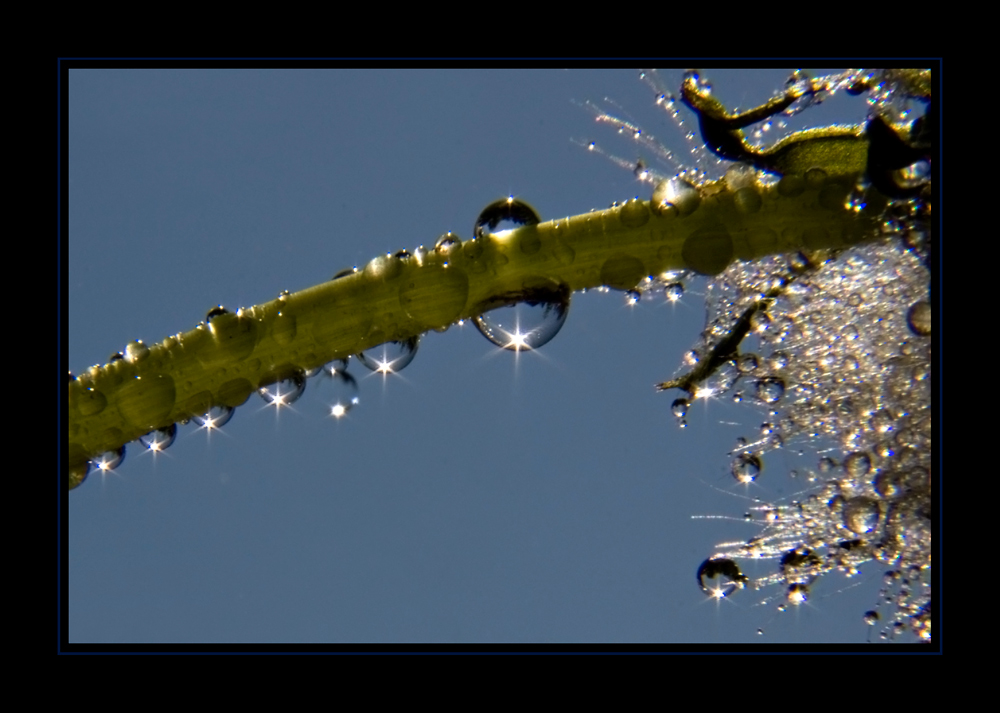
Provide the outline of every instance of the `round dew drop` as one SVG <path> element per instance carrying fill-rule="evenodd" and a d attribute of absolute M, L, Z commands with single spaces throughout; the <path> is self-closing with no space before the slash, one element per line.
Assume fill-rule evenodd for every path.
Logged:
<path fill-rule="evenodd" d="M 564 299 L 553 297 L 552 299 L 527 301 L 496 308 L 474 318 L 473 322 L 484 337 L 501 348 L 513 351 L 527 351 L 538 348 L 551 341 L 561 329 L 568 315 L 569 303 L 568 297 Z"/>
<path fill-rule="evenodd" d="M 123 462 L 125 455 L 125 447 L 123 446 L 116 450 L 106 452 L 91 461 L 92 465 L 99 470 L 106 471 L 114 470 Z"/>
<path fill-rule="evenodd" d="M 359 404 L 359 387 L 354 377 L 345 370 L 337 370 L 332 372 L 326 372 L 328 378 L 323 378 L 318 387 L 320 394 L 321 401 L 327 410 L 327 415 L 340 419 Z"/>
<path fill-rule="evenodd" d="M 412 362 L 419 344 L 419 337 L 413 337 L 402 341 L 390 341 L 366 350 L 355 356 L 367 369 L 385 374 L 400 371 Z"/>
<path fill-rule="evenodd" d="M 172 445 L 176 439 L 177 431 L 177 424 L 173 424 L 164 428 L 154 430 L 139 438 L 139 442 L 148 450 L 159 452 L 164 450 Z"/>
<path fill-rule="evenodd" d="M 229 406 L 220 405 L 211 407 L 205 414 L 196 416 L 192 419 L 198 426 L 209 429 L 217 429 L 227 424 L 235 413 L 235 409 Z"/>
<path fill-rule="evenodd" d="M 272 384 L 259 388 L 258 393 L 266 403 L 278 406 L 287 406 L 298 400 L 304 392 L 306 387 L 306 379 L 304 374 L 295 374 Z"/>

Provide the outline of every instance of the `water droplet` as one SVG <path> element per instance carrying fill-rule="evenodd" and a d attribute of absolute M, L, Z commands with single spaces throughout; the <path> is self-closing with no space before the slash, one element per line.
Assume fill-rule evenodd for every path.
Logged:
<path fill-rule="evenodd" d="M 366 350 L 356 355 L 357 359 L 367 368 L 373 371 L 385 374 L 401 371 L 414 359 L 419 343 L 419 337 L 414 337 L 401 341 L 390 341 Z"/>
<path fill-rule="evenodd" d="M 679 398 L 673 402 L 671 409 L 674 416 L 680 419 L 685 417 L 689 406 L 689 403 L 687 399 Z"/>
<path fill-rule="evenodd" d="M 843 512 L 844 525 L 853 532 L 860 534 L 865 534 L 874 531 L 879 524 L 880 511 L 878 503 L 874 499 L 863 496 L 859 496 L 850 499 L 845 504 Z"/>
<path fill-rule="evenodd" d="M 784 382 L 780 378 L 769 377 L 759 380 L 756 384 L 756 397 L 765 403 L 770 404 L 776 403 L 782 398 L 785 388 Z"/>
<path fill-rule="evenodd" d="M 347 369 L 349 358 L 344 358 L 342 359 L 337 359 L 327 363 L 322 367 L 322 371 L 328 376 L 332 376 L 337 373 L 345 373 Z"/>
<path fill-rule="evenodd" d="M 707 381 L 707 387 L 714 396 L 721 396 L 728 392 L 737 382 L 740 377 L 740 372 L 734 359 L 723 364 L 711 375 Z"/>
<path fill-rule="evenodd" d="M 357 273 L 358 269 L 355 267 L 351 267 L 340 271 L 334 275 L 331 279 L 336 280 Z"/>
<path fill-rule="evenodd" d="M 637 304 L 641 301 L 642 297 L 642 293 L 636 290 L 630 290 L 626 292 L 626 298 L 625 296 L 627 306 L 633 306 Z"/>
<path fill-rule="evenodd" d="M 231 311 L 220 305 L 216 307 L 211 309 L 206 315 L 205 323 L 210 324 L 212 320 L 222 315 L 229 314 Z"/>
<path fill-rule="evenodd" d="M 273 404 L 277 407 L 287 406 L 298 400 L 304 392 L 306 387 L 306 376 L 302 373 L 296 373 L 269 385 L 259 388 L 258 393 L 266 403 Z"/>
<path fill-rule="evenodd" d="M 149 353 L 148 347 L 140 340 L 136 340 L 127 344 L 125 351 L 125 358 L 128 363 L 136 363 L 146 358 Z"/>
<path fill-rule="evenodd" d="M 784 351 L 779 350 L 772 353 L 768 359 L 768 366 L 773 371 L 779 371 L 786 368 L 789 362 L 789 355 Z"/>
<path fill-rule="evenodd" d="M 902 491 L 902 483 L 903 479 L 901 475 L 898 471 L 883 471 L 876 476 L 873 483 L 874 490 L 882 498 L 889 499 L 899 495 Z"/>
<path fill-rule="evenodd" d="M 931 327 L 932 311 L 929 302 L 925 301 L 919 301 L 911 306 L 907 314 L 907 323 L 911 331 L 915 334 L 921 336 L 927 336 L 931 334 Z"/>
<path fill-rule="evenodd" d="M 85 461 L 69 467 L 68 478 L 68 487 L 71 489 L 78 487 L 86 478 L 90 470 L 91 465 L 90 461 Z"/>
<path fill-rule="evenodd" d="M 809 590 L 808 585 L 801 583 L 796 583 L 789 586 L 787 594 L 787 599 L 790 604 L 797 605 L 803 604 L 808 600 Z"/>
<path fill-rule="evenodd" d="M 163 451 L 174 443 L 177 433 L 177 424 L 173 424 L 164 428 L 154 430 L 139 438 L 139 442 L 146 448 L 155 452 Z"/>
<path fill-rule="evenodd" d="M 509 221 L 518 225 L 536 225 L 541 221 L 537 212 L 528 203 L 511 197 L 495 201 L 484 208 L 475 222 L 473 233 L 476 238 L 481 238 L 486 234 L 493 231 L 504 221 Z"/>
<path fill-rule="evenodd" d="M 683 297 L 685 289 L 683 283 L 679 282 L 674 282 L 666 285 L 664 292 L 667 300 L 673 302 L 677 302 Z"/>
<path fill-rule="evenodd" d="M 116 362 L 124 359 L 124 355 L 120 352 L 116 352 L 110 356 L 107 363 L 112 364 Z"/>
<path fill-rule="evenodd" d="M 859 479 L 867 475 L 871 468 L 871 460 L 867 453 L 863 452 L 855 452 L 850 454 L 845 458 L 844 465 L 845 471 L 850 478 Z"/>
<path fill-rule="evenodd" d="M 473 318 L 473 322 L 482 334 L 493 343 L 505 349 L 516 351 L 525 351 L 538 348 L 549 342 L 559 331 L 565 322 L 569 307 L 569 295 L 567 289 L 551 291 L 547 294 L 536 291 L 529 300 L 495 308 Z"/>
<path fill-rule="evenodd" d="M 681 217 L 685 217 L 695 212 L 701 204 L 701 194 L 693 184 L 681 178 L 675 177 L 658 183 L 654 189 L 651 199 L 651 206 L 654 211 L 663 216 L 675 214 Z"/>
<path fill-rule="evenodd" d="M 125 447 L 123 446 L 118 449 L 106 452 L 91 460 L 91 463 L 94 467 L 102 471 L 108 471 L 116 469 L 123 462 L 125 455 Z"/>
<path fill-rule="evenodd" d="M 864 623 L 870 626 L 874 626 L 880 620 L 880 616 L 877 611 L 871 610 L 865 612 L 863 619 Z"/>
<path fill-rule="evenodd" d="M 749 484 L 755 481 L 761 472 L 762 466 L 760 458 L 754 455 L 746 453 L 742 453 L 732 462 L 731 471 L 735 479 L 742 484 Z"/>
<path fill-rule="evenodd" d="M 218 429 L 227 424 L 235 413 L 235 409 L 229 406 L 218 405 L 212 407 L 205 413 L 201 415 L 192 417 L 192 419 L 198 426 L 208 429 L 206 430 Z"/>
<path fill-rule="evenodd" d="M 711 558 L 704 561 L 699 567 L 697 573 L 698 586 L 708 595 L 718 599 L 728 596 L 738 589 L 742 589 L 748 585 L 749 581 L 733 560 L 724 558 Z M 706 583 L 706 580 L 718 580 L 716 584 Z"/>
<path fill-rule="evenodd" d="M 450 232 L 448 232 L 440 236 L 435 245 L 435 251 L 443 255 L 449 255 L 455 250 L 461 247 L 461 241 L 457 236 Z"/>
<path fill-rule="evenodd" d="M 759 334 L 765 332 L 771 326 L 771 319 L 767 312 L 761 308 L 751 314 L 750 325 L 754 332 Z"/>
<path fill-rule="evenodd" d="M 343 370 L 329 372 L 325 372 L 329 377 L 322 380 L 318 387 L 320 391 L 320 398 L 325 407 L 329 408 L 328 415 L 338 419 L 342 417 L 359 404 L 359 389 L 356 381 L 352 375 Z"/>
<path fill-rule="evenodd" d="M 752 374 L 759 368 L 759 361 L 757 355 L 752 353 L 747 353 L 742 355 L 738 358 L 737 365 L 741 374 Z"/>

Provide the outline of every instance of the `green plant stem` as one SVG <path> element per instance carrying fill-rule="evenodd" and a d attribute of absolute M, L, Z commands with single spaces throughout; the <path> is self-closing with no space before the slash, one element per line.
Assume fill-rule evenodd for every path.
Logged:
<path fill-rule="evenodd" d="M 850 145 L 849 164 L 840 165 L 837 154 L 826 157 L 824 169 L 811 164 L 817 157 L 804 150 L 810 169 L 786 173 L 776 185 L 734 183 L 735 190 L 724 180 L 702 186 L 676 205 L 635 200 L 610 209 L 522 227 L 405 258 L 387 256 L 375 258 L 363 270 L 235 313 L 218 314 L 208 323 L 103 366 L 94 366 L 69 383 L 69 485 L 74 488 L 83 479 L 88 461 L 153 431 L 207 412 L 212 406 L 241 406 L 257 389 L 389 341 L 402 341 L 537 294 L 575 291 L 604 285 L 623 290 L 634 288 L 644 277 L 675 269 L 716 275 L 734 260 L 753 260 L 771 254 L 846 247 L 874 237 L 881 203 L 875 199 L 860 213 L 845 206 L 847 197 L 860 171 L 857 145 Z M 859 134 L 854 144 L 865 144 Z"/>

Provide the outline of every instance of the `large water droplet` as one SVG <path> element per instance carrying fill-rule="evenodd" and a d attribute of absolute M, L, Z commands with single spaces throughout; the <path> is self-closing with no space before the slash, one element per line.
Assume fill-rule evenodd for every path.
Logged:
<path fill-rule="evenodd" d="M 526 351 L 538 348 L 549 342 L 560 330 L 565 322 L 569 307 L 569 295 L 565 290 L 555 290 L 546 294 L 536 293 L 531 299 L 492 309 L 472 319 L 475 325 L 486 338 L 498 346 L 513 351 Z"/>
<path fill-rule="evenodd" d="M 536 225 L 541 221 L 537 212 L 528 203 L 512 197 L 495 201 L 484 208 L 474 224 L 474 236 L 479 239 L 486 234 L 494 231 L 502 222 L 507 221 L 520 225 Z"/>
<path fill-rule="evenodd" d="M 209 430 L 221 428 L 230 421 L 235 412 L 234 408 L 222 405 L 212 406 L 206 413 L 193 417 L 192 420 L 198 425 Z"/>
<path fill-rule="evenodd" d="M 704 561 L 700 566 L 697 572 L 697 579 L 700 587 L 707 594 L 715 598 L 722 598 L 728 596 L 738 589 L 744 588 L 748 583 L 748 578 L 742 574 L 734 560 L 722 558 L 712 558 Z M 706 580 L 714 580 L 719 580 L 715 583 L 706 583 Z"/>
<path fill-rule="evenodd" d="M 176 424 L 172 424 L 164 428 L 154 430 L 139 438 L 139 442 L 149 450 L 157 452 L 162 451 L 169 447 L 174 443 L 177 433 L 177 428 Z"/>
<path fill-rule="evenodd" d="M 667 285 L 666 286 L 664 291 L 665 297 L 668 301 L 675 302 L 680 300 L 684 294 L 684 285 L 680 282 L 674 282 Z"/>
<path fill-rule="evenodd" d="M 299 399 L 305 391 L 306 381 L 304 374 L 297 373 L 258 389 L 258 393 L 266 403 L 273 404 L 278 407 L 290 405 Z"/>
<path fill-rule="evenodd" d="M 419 342 L 419 337 L 414 337 L 401 341 L 390 341 L 366 350 L 355 356 L 367 369 L 385 374 L 400 371 L 412 361 L 416 353 Z"/>

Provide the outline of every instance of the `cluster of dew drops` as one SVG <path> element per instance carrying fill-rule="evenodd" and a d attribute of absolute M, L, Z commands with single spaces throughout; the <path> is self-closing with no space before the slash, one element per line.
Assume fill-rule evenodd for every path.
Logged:
<path fill-rule="evenodd" d="M 761 600 L 764 605 L 777 601 L 777 612 L 807 602 L 816 579 L 833 571 L 857 579 L 861 565 L 874 561 L 887 566 L 875 607 L 862 615 L 863 622 L 879 629 L 880 640 L 897 640 L 910 633 L 930 641 L 930 472 L 930 367 L 929 238 L 920 201 L 891 203 L 881 228 L 887 240 L 849 250 L 815 270 L 807 255 L 775 256 L 748 263 L 736 263 L 707 283 L 708 323 L 697 344 L 684 355 L 683 372 L 695 368 L 732 329 L 742 315 L 750 313 L 750 334 L 738 354 L 671 403 L 671 412 L 682 429 L 692 398 L 730 398 L 764 413 L 758 431 L 738 437 L 731 454 L 730 473 L 745 488 L 759 481 L 767 453 L 780 449 L 817 450 L 822 443 L 832 445 L 812 469 L 787 473 L 800 484 L 800 492 L 787 503 L 767 503 L 757 498 L 741 519 L 756 526 L 759 534 L 745 541 L 725 543 L 697 569 L 698 584 L 708 596 L 721 599 L 741 590 L 777 586 L 782 593 Z M 693 168 L 631 120 L 587 102 L 598 123 L 611 125 L 657 161 L 674 169 L 673 175 L 660 173 L 643 159 L 629 161 L 598 147 L 597 142 L 579 143 L 646 181 L 678 194 L 717 174 L 745 171 L 747 167 L 725 165 L 705 150 L 678 111 L 677 102 L 653 70 L 639 75 L 656 93 L 656 101 L 688 141 Z M 857 81 L 853 72 L 827 79 L 824 95 L 807 94 L 776 118 L 761 123 L 747 135 L 760 146 L 780 138 L 786 119 Z M 629 306 L 656 298 L 677 301 L 684 295 L 686 274 L 670 273 L 648 279 L 625 295 Z M 868 95 L 869 106 L 903 121 L 914 117 L 909 101 L 885 81 Z M 776 559 L 778 572 L 751 581 L 740 572 L 737 560 Z M 766 309 L 751 309 L 776 288 L 787 285 Z M 865 187 L 858 185 L 846 202 L 855 210 Z M 803 72 L 791 74 L 785 87 L 810 80 Z M 753 179 L 766 184 L 775 178 L 759 172 Z M 712 91 L 707 81 L 694 75 L 703 90 Z M 927 167 L 916 167 L 913 172 L 927 177 Z M 755 339 L 757 350 L 745 348 Z"/>
<path fill-rule="evenodd" d="M 414 360 L 421 340 L 420 335 L 405 340 L 385 342 L 347 358 L 334 360 L 320 367 L 300 371 L 256 390 L 265 405 L 278 409 L 291 407 L 303 397 L 308 382 L 314 384 L 327 417 L 337 420 L 345 417 L 361 403 L 358 381 L 348 368 L 352 360 L 372 372 L 386 376 L 400 372 Z M 478 331 L 496 347 L 513 352 L 531 351 L 549 343 L 561 329 L 568 315 L 569 295 L 555 291 L 535 293 L 527 300 L 499 306 L 471 319 Z M 530 207 L 511 198 L 491 204 L 480 215 L 475 226 L 477 236 L 485 235 L 484 225 L 494 229 L 500 223 L 527 221 L 510 216 L 520 210 L 534 212 Z M 169 448 L 177 439 L 178 423 L 151 431 L 137 440 L 138 447 L 156 454 Z M 224 405 L 215 405 L 206 412 L 190 419 L 198 428 L 210 433 L 223 427 L 233 418 L 236 408 Z M 126 446 L 91 459 L 86 465 L 87 473 L 92 468 L 102 472 L 114 471 L 124 462 Z M 122 359 L 133 364 L 148 356 L 149 349 L 140 339 L 110 357 L 108 365 Z M 439 237 L 434 249 L 445 255 L 461 247 L 461 240 L 451 232 Z M 385 257 L 403 264 L 422 257 L 426 248 L 420 246 L 412 253 L 404 249 Z M 207 328 L 214 319 L 231 312 L 219 305 L 209 311 L 202 325 Z M 339 272 L 332 279 L 337 280 L 360 272 L 356 266 Z M 278 300 L 288 299 L 289 292 L 283 290 Z M 538 222 L 533 214 L 528 220 Z M 76 377 L 70 372 L 70 381 Z"/>

